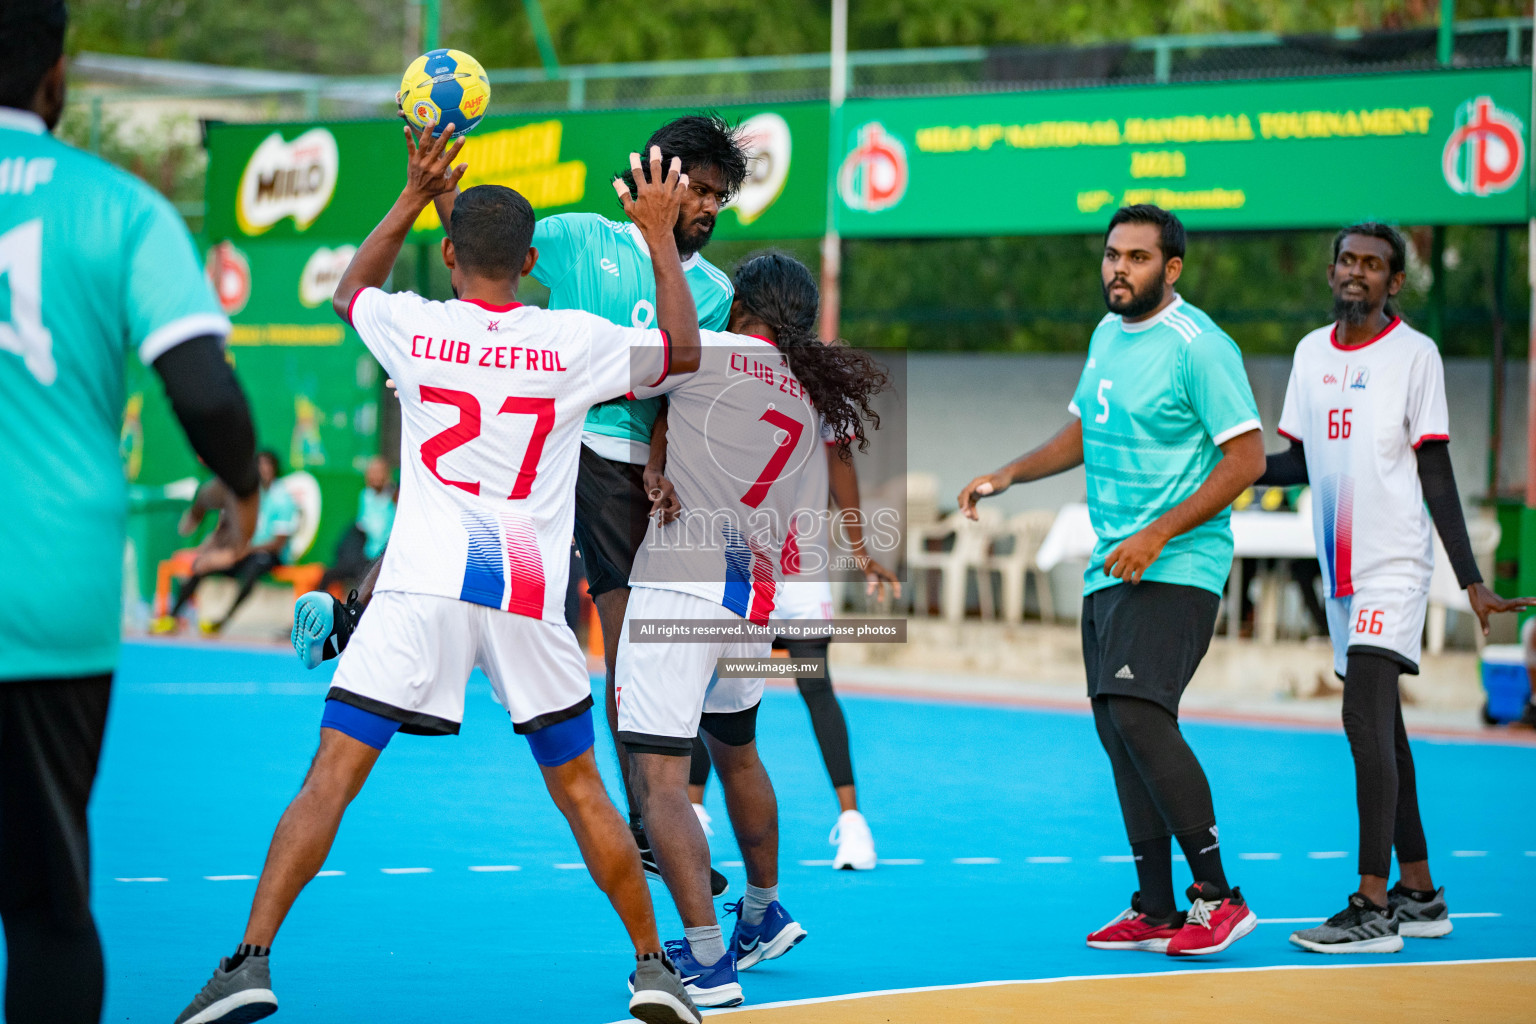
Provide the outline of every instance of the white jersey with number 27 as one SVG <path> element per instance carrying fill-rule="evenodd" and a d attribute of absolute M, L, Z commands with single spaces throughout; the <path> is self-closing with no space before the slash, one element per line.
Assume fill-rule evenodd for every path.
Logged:
<path fill-rule="evenodd" d="M 1438 349 L 1431 339 L 1395 318 L 1383 332 L 1364 345 L 1346 349 L 1339 346 L 1334 325 L 1313 330 L 1298 344 L 1278 429 L 1282 435 L 1303 444 L 1313 499 L 1314 534 L 1329 597 L 1349 597 L 1365 582 L 1395 582 L 1411 588 L 1426 586 L 1433 568 L 1432 529 L 1423 501 L 1415 451 L 1424 441 L 1450 439 L 1443 367 Z"/>
<path fill-rule="evenodd" d="M 663 381 L 669 370 L 669 343 L 664 331 L 620 326 L 579 310 L 553 311 L 515 304 L 501 308 L 463 299 L 437 303 L 411 293 L 365 288 L 354 298 L 348 319 L 395 383 L 401 403 L 401 479 L 397 516 L 376 589 L 449 597 L 553 622 L 563 622 L 582 424 L 590 406 Z"/>

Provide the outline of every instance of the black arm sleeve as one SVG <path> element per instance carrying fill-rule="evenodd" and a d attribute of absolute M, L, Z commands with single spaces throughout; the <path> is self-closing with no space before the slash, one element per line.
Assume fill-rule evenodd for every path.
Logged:
<path fill-rule="evenodd" d="M 1456 485 L 1447 441 L 1423 441 L 1416 451 L 1418 472 L 1425 500 L 1445 548 L 1459 584 L 1463 589 L 1483 580 L 1474 558 Z"/>
<path fill-rule="evenodd" d="M 173 347 L 154 361 L 153 367 L 163 381 L 167 397 L 195 452 L 240 498 L 254 493 L 259 484 L 255 460 L 255 431 L 246 397 L 225 357 L 222 339 L 210 335 L 194 338 Z"/>
<path fill-rule="evenodd" d="M 1300 442 L 1292 441 L 1289 448 L 1284 452 L 1267 456 L 1265 473 L 1255 483 L 1267 486 L 1290 486 L 1308 483 L 1308 478 L 1303 446 Z"/>

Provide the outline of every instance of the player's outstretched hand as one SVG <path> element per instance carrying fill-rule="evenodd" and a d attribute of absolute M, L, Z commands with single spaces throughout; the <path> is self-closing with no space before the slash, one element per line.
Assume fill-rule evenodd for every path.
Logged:
<path fill-rule="evenodd" d="M 689 184 L 689 177 L 681 171 L 680 158 L 673 156 L 664 176 L 662 168 L 662 154 L 659 146 L 651 146 L 649 158 L 649 178 L 643 168 L 640 153 L 630 153 L 630 164 L 635 185 L 634 196 L 621 178 L 615 178 L 613 183 L 625 213 L 653 247 L 658 239 L 672 237 L 679 215 L 683 196 Z"/>
<path fill-rule="evenodd" d="M 1152 527 L 1148 527 L 1129 537 L 1115 548 L 1105 559 L 1104 573 L 1133 584 L 1139 583 L 1144 573 L 1156 560 L 1168 539 Z"/>
<path fill-rule="evenodd" d="M 958 497 L 958 505 L 961 512 L 970 520 L 977 520 L 976 502 L 981 497 L 999 494 L 1011 486 L 1011 482 L 1001 472 L 976 477 L 962 489 Z"/>
<path fill-rule="evenodd" d="M 863 570 L 866 580 L 866 596 L 873 596 L 882 601 L 886 599 L 888 590 L 892 597 L 900 599 L 901 593 L 901 585 L 898 577 L 890 570 L 872 558 L 866 558 Z"/>
<path fill-rule="evenodd" d="M 1528 597 L 1521 597 L 1506 599 L 1499 596 L 1483 583 L 1475 583 L 1467 588 L 1469 602 L 1474 613 L 1478 618 L 1484 636 L 1489 634 L 1489 618 L 1491 614 L 1516 611 L 1529 607 L 1536 606 L 1536 598 Z"/>
<path fill-rule="evenodd" d="M 408 150 L 408 160 L 406 189 L 428 204 L 435 196 L 454 191 L 467 169 L 466 162 L 454 166 L 453 162 L 463 148 L 466 140 L 462 138 L 449 145 L 454 126 L 450 123 L 445 125 L 440 135 L 434 138 L 427 131 L 415 132 L 408 124 L 404 129 Z"/>
<path fill-rule="evenodd" d="M 680 500 L 676 497 L 674 485 L 659 471 L 646 466 L 643 472 L 643 482 L 647 496 L 651 502 L 650 515 L 657 519 L 658 524 L 665 525 L 673 521 L 679 516 L 681 509 Z"/>

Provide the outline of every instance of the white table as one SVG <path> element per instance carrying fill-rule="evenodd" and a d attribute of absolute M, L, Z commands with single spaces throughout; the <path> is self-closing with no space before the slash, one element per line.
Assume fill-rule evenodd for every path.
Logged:
<path fill-rule="evenodd" d="M 1237 558 L 1282 559 L 1316 558 L 1316 549 L 1310 517 L 1294 512 L 1241 511 L 1232 513 L 1230 518 L 1234 544 L 1234 562 L 1228 585 L 1228 635 L 1236 638 L 1235 617 L 1240 607 L 1241 574 Z M 1074 503 L 1061 508 L 1037 555 L 1038 564 L 1046 571 L 1065 561 L 1089 559 L 1097 539 L 1086 504 Z M 1274 573 L 1265 573 L 1262 580 L 1260 600 L 1255 612 L 1256 634 L 1264 642 L 1273 643 L 1277 634 L 1280 590 L 1280 581 Z"/>

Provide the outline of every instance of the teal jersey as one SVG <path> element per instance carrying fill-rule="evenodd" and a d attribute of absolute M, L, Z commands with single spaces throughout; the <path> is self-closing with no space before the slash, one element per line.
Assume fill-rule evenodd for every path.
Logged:
<path fill-rule="evenodd" d="M 228 334 L 229 324 L 207 285 L 188 231 L 171 205 L 138 179 L 51 137 L 35 114 L 0 107 L 0 396 L 0 499 L 7 521 L 0 533 L 0 601 L 7 613 L 0 617 L 0 680 L 91 675 L 114 669 L 119 642 L 127 492 L 119 448 L 125 397 L 125 359 L 132 354 L 147 364 L 193 336 Z"/>
<path fill-rule="evenodd" d="M 1262 426 L 1238 347 L 1205 313 L 1177 298 L 1152 319 L 1131 325 L 1111 313 L 1100 322 L 1092 337 L 1086 364 L 1069 409 L 1081 419 L 1088 503 L 1097 540 L 1085 578 L 1084 594 L 1123 582 L 1103 572 L 1106 557 L 1121 543 L 1191 496 L 1203 483 L 1220 457 L 1219 444 Z M 1205 522 L 1169 541 L 1142 579 L 1194 586 L 1222 594 L 1234 555 L 1229 510 L 1225 509 Z"/>
<path fill-rule="evenodd" d="M 291 539 L 300 526 L 299 510 L 288 488 L 279 481 L 261 491 L 257 518 L 251 542 L 253 546 L 265 545 L 281 535 Z"/>
<path fill-rule="evenodd" d="M 397 506 L 394 497 L 388 487 L 379 493 L 366 486 L 360 494 L 356 524 L 366 537 L 364 552 L 365 557 L 371 560 L 379 557 L 385 549 L 394 521 Z"/>
<path fill-rule="evenodd" d="M 571 213 L 542 218 L 536 222 L 533 243 L 539 254 L 532 275 L 550 289 L 549 309 L 577 309 L 593 313 L 621 326 L 655 327 L 655 284 L 648 248 L 636 226 L 588 213 Z M 619 399 L 597 404 L 588 411 L 584 431 L 648 445 L 661 398 L 639 401 Z M 683 262 L 684 271 L 696 304 L 701 329 L 725 330 L 734 293 L 729 277 L 696 253 Z"/>

